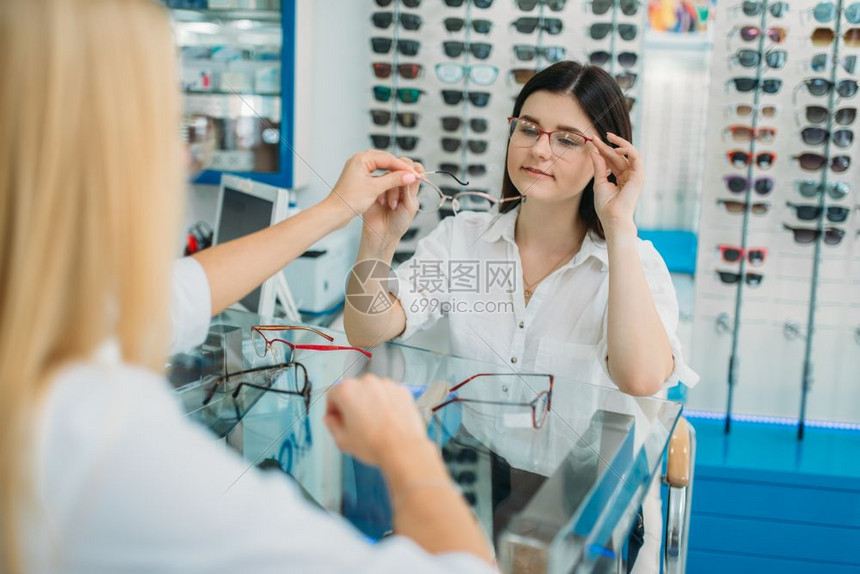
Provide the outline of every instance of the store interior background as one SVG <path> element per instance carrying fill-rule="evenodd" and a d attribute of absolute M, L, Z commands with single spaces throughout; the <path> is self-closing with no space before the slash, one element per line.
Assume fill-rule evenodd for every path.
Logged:
<path fill-rule="evenodd" d="M 780 106 L 775 144 L 756 143 L 755 151 L 776 150 L 778 163 L 769 170 L 753 170 L 753 176 L 771 176 L 779 183 L 767 197 L 750 196 L 753 201 L 770 201 L 770 211 L 764 216 L 750 215 L 749 245 L 768 248 L 766 264 L 745 270 L 765 275 L 760 287 L 743 286 L 731 433 L 725 432 L 730 357 L 738 286 L 721 283 L 717 270 L 738 271 L 738 265 L 721 262 L 717 244 L 741 245 L 743 215 L 727 214 L 716 199 L 743 200 L 745 196 L 727 192 L 722 176 L 749 172 L 732 167 L 724 155 L 731 149 L 751 150 L 751 143 L 737 143 L 723 133 L 728 126 L 752 123 L 725 111 L 734 103 L 753 103 L 753 95 L 725 88 L 727 78 L 755 75 L 755 71 L 728 62 L 735 51 L 758 46 L 737 39 L 737 25 L 760 25 L 761 19 L 740 15 L 739 2 L 697 5 L 710 15 L 707 27 L 696 33 L 639 32 L 635 42 L 641 51 L 633 114 L 635 139 L 647 165 L 647 182 L 636 216 L 642 236 L 653 240 L 670 265 L 681 307 L 679 333 L 692 367 L 703 377 L 696 389 L 670 396 L 682 399 L 699 437 L 690 552 L 726 568 L 753 564 L 764 570 L 827 563 L 830 571 L 850 571 L 859 565 L 847 549 L 860 533 L 860 276 L 860 255 L 856 207 L 860 204 L 860 169 L 855 161 L 846 172 L 827 176 L 850 183 L 851 193 L 837 204 L 851 208 L 841 245 L 821 245 L 821 267 L 809 382 L 806 437 L 798 439 L 814 246 L 796 244 L 781 224 L 815 226 L 815 222 L 800 222 L 786 202 L 811 204 L 819 200 L 800 197 L 793 187 L 795 180 L 818 179 L 822 173 L 802 171 L 790 156 L 810 151 L 822 154 L 823 147 L 803 144 L 799 134 L 808 124 L 795 112 L 810 104 L 828 105 L 828 97 L 815 97 L 794 88 L 808 78 L 831 76 L 808 69 L 810 55 L 828 50 L 813 47 L 808 39 L 813 28 L 833 26 L 814 22 L 812 10 L 818 1 L 789 2 L 790 12 L 783 22 L 767 19 L 767 26 L 785 25 L 789 35 L 777 48 L 787 50 L 788 64 L 763 75 L 783 78 L 782 91 L 759 99 Z M 371 146 L 369 133 L 387 133 L 370 122 L 369 109 L 389 107 L 372 100 L 372 86 L 392 83 L 373 76 L 370 63 L 394 57 L 371 52 L 370 37 L 391 35 L 373 28 L 371 13 L 395 9 L 378 7 L 373 0 L 313 0 L 297 27 L 308 33 L 295 49 L 306 70 L 298 81 L 309 88 L 311 108 L 297 111 L 305 119 L 310 136 L 296 144 L 297 169 L 312 168 L 297 196 L 301 208 L 325 198 L 349 155 Z M 217 185 L 190 185 L 187 223 L 215 220 Z M 441 58 L 434 56 L 400 57 L 402 61 L 424 63 L 424 101 L 404 108 L 421 112 L 442 107 L 432 67 Z M 410 341 L 415 345 L 451 352 L 442 324 Z M 586 3 L 570 1 L 564 10 L 564 22 L 594 22 Z M 465 8 L 447 8 L 441 0 L 423 0 L 421 8 L 406 11 L 426 15 L 434 12 L 463 16 Z M 505 141 L 500 139 L 483 155 L 490 169 L 501 167 Z M 510 0 L 498 0 L 490 10 L 506 13 L 493 19 L 510 20 L 521 15 Z M 546 44 L 578 45 L 573 27 L 546 39 Z M 356 250 L 361 223 L 356 219 L 344 231 L 350 249 Z M 438 142 L 438 126 L 408 131 Z M 858 106 L 860 95 L 834 101 L 835 107 Z M 857 142 L 845 149 L 831 147 L 831 155 L 855 155 Z M 503 124 L 509 109 L 489 117 L 486 111 L 474 114 Z M 461 39 L 463 35 L 436 31 L 432 39 Z M 503 72 L 513 66 L 512 56 L 502 55 Z M 488 176 L 486 187 L 496 195 L 500 186 Z M 569 49 L 567 58 L 581 60 L 586 53 Z M 839 71 L 839 79 L 858 79 L 857 73 Z M 506 36 L 506 30 L 496 29 L 489 41 Z M 438 149 L 428 167 L 437 169 Z M 650 5 L 670 9 L 675 1 Z M 413 156 L 432 157 L 422 147 Z M 856 46 L 843 52 L 860 56 Z M 408 35 L 424 41 L 421 31 Z M 519 43 L 527 37 L 499 41 Z"/>

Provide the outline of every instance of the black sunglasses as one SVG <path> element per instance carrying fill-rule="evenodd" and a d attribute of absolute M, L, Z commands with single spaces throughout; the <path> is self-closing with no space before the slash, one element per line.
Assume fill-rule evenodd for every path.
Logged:
<path fill-rule="evenodd" d="M 626 41 L 631 41 L 636 37 L 638 29 L 637 25 L 631 24 L 594 23 L 589 28 L 589 33 L 592 39 L 600 40 L 606 37 L 613 28 L 617 29 L 619 37 Z"/>
<path fill-rule="evenodd" d="M 777 93 L 782 88 L 782 80 L 777 78 L 761 79 L 753 77 L 737 77 L 728 80 L 728 84 L 734 84 L 735 89 L 740 92 L 749 92 L 760 88 L 764 93 L 773 94 Z"/>
<path fill-rule="evenodd" d="M 397 136 L 396 140 L 398 147 L 406 151 L 413 151 L 416 147 L 419 141 L 419 138 L 415 136 Z M 379 149 L 386 149 L 391 146 L 392 138 L 390 135 L 385 135 L 371 134 L 370 136 L 373 146 Z"/>
<path fill-rule="evenodd" d="M 602 15 L 608 12 L 617 3 L 622 13 L 629 16 L 635 15 L 637 12 L 640 4 L 639 0 L 621 0 L 617 2 L 614 0 L 592 0 L 591 3 L 593 15 Z"/>
<path fill-rule="evenodd" d="M 750 68 L 758 66 L 762 58 L 762 53 L 755 50 L 747 49 L 739 49 L 731 59 L 742 66 Z M 785 66 L 787 59 L 787 52 L 784 50 L 771 50 L 764 53 L 764 59 L 767 67 L 774 69 L 779 69 Z"/>
<path fill-rule="evenodd" d="M 605 65 L 611 60 L 612 56 L 608 51 L 600 50 L 589 53 L 589 62 L 593 65 L 601 66 Z M 638 55 L 633 52 L 626 51 L 617 54 L 617 60 L 620 65 L 625 68 L 631 68 L 635 66 L 638 60 Z"/>
<path fill-rule="evenodd" d="M 820 145 L 825 143 L 828 139 L 832 141 L 835 146 L 842 148 L 848 148 L 853 142 L 853 131 L 846 129 L 842 129 L 831 132 L 825 129 L 817 127 L 807 127 L 801 131 L 801 137 L 804 143 L 811 145 Z"/>
<path fill-rule="evenodd" d="M 465 170 L 469 176 L 478 177 L 485 175 L 487 171 L 486 165 L 482 164 L 468 164 Z M 458 174 L 462 171 L 462 165 L 455 163 L 441 163 L 439 166 L 440 171 L 454 174 Z"/>
<path fill-rule="evenodd" d="M 465 94 L 463 91 L 453 90 L 442 90 L 441 92 L 444 102 L 449 105 L 456 105 L 462 102 Z M 490 98 L 490 92 L 468 92 L 468 98 L 471 103 L 477 107 L 485 107 L 488 105 Z"/>
<path fill-rule="evenodd" d="M 447 137 L 441 139 L 441 145 L 444 151 L 451 152 L 457 152 L 465 141 L 459 138 L 453 138 Z M 468 149 L 472 152 L 478 154 L 486 152 L 488 146 L 488 142 L 484 140 L 468 140 L 467 142 Z"/>
<path fill-rule="evenodd" d="M 403 28 L 410 31 L 419 30 L 422 24 L 422 19 L 418 14 L 400 13 L 399 18 L 400 23 Z M 377 12 L 371 15 L 372 24 L 377 28 L 386 29 L 391 26 L 394 20 L 394 13 L 390 12 Z"/>
<path fill-rule="evenodd" d="M 533 61 L 538 55 L 549 62 L 557 62 L 563 60 L 566 54 L 566 49 L 561 46 L 544 46 L 522 45 L 514 45 L 513 48 L 515 56 L 519 61 Z"/>
<path fill-rule="evenodd" d="M 493 4 L 493 0 L 471 0 L 473 5 L 478 8 L 483 9 L 489 8 Z M 463 6 L 466 0 L 444 0 L 445 4 L 449 7 L 458 7 Z"/>
<path fill-rule="evenodd" d="M 817 220 L 823 212 L 828 220 L 833 223 L 840 223 L 845 222 L 850 214 L 851 210 L 849 207 L 833 205 L 827 206 L 822 210 L 821 205 L 809 204 L 796 204 L 788 201 L 786 204 L 789 208 L 793 208 L 798 219 L 805 221 Z"/>
<path fill-rule="evenodd" d="M 413 40 L 409 40 L 397 39 L 397 49 L 401 54 L 409 56 L 416 56 L 420 48 L 420 42 Z M 375 53 L 382 54 L 387 54 L 391 49 L 393 42 L 392 38 L 373 37 L 375 38 L 371 38 L 372 49 Z"/>
<path fill-rule="evenodd" d="M 741 276 L 739 273 L 726 271 L 717 271 L 720 280 L 725 284 L 735 284 L 739 282 Z M 763 274 L 748 272 L 745 277 L 745 281 L 748 286 L 755 287 L 759 286 L 763 279 Z"/>
<path fill-rule="evenodd" d="M 827 157 L 819 154 L 811 153 L 805 153 L 791 158 L 798 160 L 801 168 L 807 171 L 818 171 L 822 170 L 828 161 Z M 831 170 L 837 173 L 841 173 L 846 171 L 850 168 L 851 162 L 851 157 L 847 155 L 839 155 L 830 158 Z"/>
<path fill-rule="evenodd" d="M 458 131 L 462 125 L 463 119 L 456 116 L 446 116 L 441 118 L 442 130 L 450 132 Z M 471 130 L 477 133 L 483 133 L 487 131 L 488 127 L 488 123 L 486 119 L 482 118 L 470 118 L 468 123 Z"/>
<path fill-rule="evenodd" d="M 547 7 L 551 10 L 557 12 L 561 11 L 565 6 L 568 0 L 516 0 L 515 2 L 519 10 L 529 12 L 535 9 L 539 4 Z"/>
<path fill-rule="evenodd" d="M 531 33 L 538 29 L 540 29 L 551 35 L 557 35 L 561 33 L 563 29 L 563 24 L 562 20 L 555 18 L 531 17 L 521 17 L 510 24 L 520 33 Z"/>
<path fill-rule="evenodd" d="M 455 58 L 461 56 L 465 50 L 469 50 L 474 57 L 480 60 L 488 59 L 492 51 L 492 45 L 488 43 L 467 43 L 459 41 L 445 41 L 443 44 L 443 49 L 447 57 Z"/>
<path fill-rule="evenodd" d="M 422 0 L 401 0 L 404 6 L 411 8 L 416 8 L 420 6 Z M 392 4 L 393 0 L 375 0 L 378 7 L 386 7 Z"/>
<path fill-rule="evenodd" d="M 801 244 L 809 244 L 815 242 L 821 235 L 821 230 L 813 228 L 798 228 L 783 224 L 784 229 L 788 230 L 793 232 L 795 242 Z M 824 242 L 829 245 L 836 245 L 840 244 L 845 235 L 845 230 L 840 228 L 831 227 L 824 230 Z"/>
<path fill-rule="evenodd" d="M 803 85 L 805 85 L 810 93 L 815 96 L 822 96 L 828 94 L 834 87 L 834 83 L 824 78 L 811 78 L 803 81 Z M 844 98 L 849 98 L 855 96 L 858 90 L 858 81 L 845 79 L 836 82 L 835 86 L 837 94 Z"/>
<path fill-rule="evenodd" d="M 413 128 L 417 126 L 420 115 L 414 112 L 398 112 L 396 115 L 396 120 L 399 125 L 406 128 Z M 391 122 L 392 112 L 387 110 L 370 110 L 372 120 L 375 125 L 383 126 L 388 124 Z"/>
<path fill-rule="evenodd" d="M 470 21 L 470 25 L 475 32 L 479 34 L 488 34 L 492 29 L 493 24 L 492 21 L 484 19 L 475 19 Z M 463 28 L 467 21 L 463 18 L 455 17 L 448 17 L 443 22 L 445 29 L 449 32 L 458 32 L 463 29 Z"/>
<path fill-rule="evenodd" d="M 830 113 L 828 108 L 821 106 L 806 106 L 806 120 L 812 123 L 824 123 Z M 857 109 L 853 107 L 845 107 L 835 111 L 833 115 L 835 122 L 840 125 L 850 125 L 856 120 Z"/>

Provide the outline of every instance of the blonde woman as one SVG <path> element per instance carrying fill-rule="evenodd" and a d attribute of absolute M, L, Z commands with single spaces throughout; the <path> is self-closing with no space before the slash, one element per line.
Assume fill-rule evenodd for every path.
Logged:
<path fill-rule="evenodd" d="M 0 569 L 4 572 L 404 572 L 481 572 L 489 570 L 489 550 L 464 502 L 447 481 L 444 466 L 426 435 L 408 393 L 390 382 L 372 378 L 342 382 L 328 397 L 326 422 L 340 447 L 381 468 L 393 493 L 397 537 L 375 547 L 367 544 L 348 524 L 309 507 L 286 480 L 246 471 L 242 460 L 219 449 L 210 436 L 184 419 L 161 374 L 169 336 L 170 260 L 177 241 L 182 178 L 176 62 L 165 10 L 152 0 L 6 0 L 0 4 L 0 228 Z M 341 226 L 388 189 L 415 181 L 408 165 L 380 151 L 353 157 L 330 198 L 293 220 L 266 232 L 286 246 L 280 256 L 244 262 L 248 277 L 241 281 L 224 280 L 251 243 L 241 242 L 182 265 L 206 305 L 174 308 L 175 342 L 189 342 L 196 335 L 182 325 L 225 306 L 265 276 L 276 258 L 287 260 L 324 233 Z M 392 171 L 387 177 L 371 178 L 377 167 Z"/>

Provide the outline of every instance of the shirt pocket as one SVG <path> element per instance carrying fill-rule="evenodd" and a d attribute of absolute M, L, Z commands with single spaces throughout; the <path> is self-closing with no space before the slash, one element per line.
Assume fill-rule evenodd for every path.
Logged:
<path fill-rule="evenodd" d="M 597 357 L 598 344 L 589 344 L 573 343 L 547 338 L 540 338 L 535 364 L 538 372 L 552 374 L 557 377 L 584 383 L 591 383 L 598 368 Z"/>

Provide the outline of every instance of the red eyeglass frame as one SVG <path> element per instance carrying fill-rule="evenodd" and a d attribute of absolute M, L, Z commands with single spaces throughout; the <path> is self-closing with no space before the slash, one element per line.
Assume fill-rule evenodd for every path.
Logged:
<path fill-rule="evenodd" d="M 535 399 L 526 403 L 483 400 L 455 397 L 447 400 L 437 405 L 430 410 L 433 414 L 444 407 L 457 402 L 471 403 L 490 404 L 506 406 L 527 406 L 531 408 L 533 428 L 537 429 L 541 428 L 551 410 L 551 403 L 554 380 L 554 375 L 550 374 L 536 373 L 480 373 L 471 376 L 449 389 L 449 394 L 453 393 L 472 381 L 480 377 L 495 376 L 515 376 L 517 377 L 528 376 L 532 377 L 537 376 L 549 378 L 549 389 L 538 393 Z M 536 406 L 544 394 L 546 397 L 546 403 L 547 407 L 540 421 L 537 420 L 537 415 Z"/>
<path fill-rule="evenodd" d="M 271 325 L 256 325 L 251 328 L 251 336 L 253 337 L 254 331 L 258 332 L 266 343 L 265 351 L 262 358 L 268 353 L 273 343 L 278 342 L 287 345 L 291 350 L 290 360 L 292 361 L 293 355 L 297 349 L 305 350 L 324 351 L 350 350 L 360 352 L 368 358 L 372 358 L 372 353 L 358 347 L 334 345 L 298 344 L 278 338 L 269 339 L 265 336 L 264 331 L 280 331 L 299 330 L 312 332 L 324 338 L 330 342 L 334 342 L 334 338 L 322 332 L 312 328 L 303 326 Z"/>
<path fill-rule="evenodd" d="M 551 138 L 552 134 L 561 132 L 564 133 L 571 133 L 584 139 L 586 143 L 593 141 L 595 139 L 585 136 L 582 132 L 568 130 L 564 129 L 560 130 L 546 131 L 542 130 L 535 122 L 529 119 L 511 116 L 507 118 L 509 124 L 513 121 L 524 121 L 534 125 L 539 133 L 538 137 L 534 144 L 545 134 L 546 134 L 551 145 Z"/>

